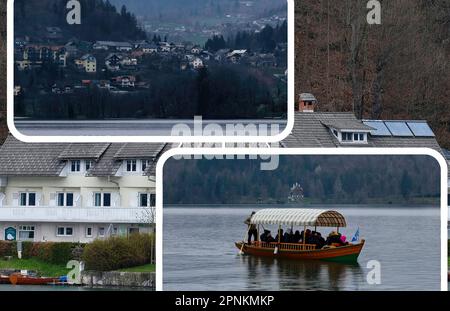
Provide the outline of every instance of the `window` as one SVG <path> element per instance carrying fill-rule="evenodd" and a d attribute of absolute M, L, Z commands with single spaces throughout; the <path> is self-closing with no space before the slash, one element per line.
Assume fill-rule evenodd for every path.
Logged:
<path fill-rule="evenodd" d="M 57 227 L 57 236 L 72 236 L 73 234 L 73 228 L 71 227 Z"/>
<path fill-rule="evenodd" d="M 156 194 L 152 194 L 154 193 L 150 194 L 150 206 L 154 207 L 156 204 Z"/>
<path fill-rule="evenodd" d="M 101 206 L 101 195 L 103 194 L 99 193 L 95 193 L 94 196 L 94 206 Z"/>
<path fill-rule="evenodd" d="M 86 237 L 91 237 L 93 236 L 92 231 L 93 231 L 92 227 L 86 227 L 86 231 L 85 233 Z"/>
<path fill-rule="evenodd" d="M 58 193 L 57 196 L 57 205 L 60 206 L 67 206 L 69 207 L 74 205 L 74 197 L 73 193 Z"/>
<path fill-rule="evenodd" d="M 85 165 L 85 170 L 88 171 L 91 167 L 92 169 L 93 163 L 93 161 L 89 160 L 86 160 Z"/>
<path fill-rule="evenodd" d="M 146 207 L 155 206 L 156 202 L 156 195 L 152 193 L 139 193 L 139 203 L 138 201 L 139 207 Z"/>
<path fill-rule="evenodd" d="M 71 163 L 71 172 L 80 172 L 81 168 L 81 161 L 79 160 L 72 160 Z"/>
<path fill-rule="evenodd" d="M 146 193 L 140 193 L 139 196 L 139 207 L 147 207 L 149 202 L 148 201 L 148 194 Z"/>
<path fill-rule="evenodd" d="M 35 227 L 30 225 L 22 225 L 20 226 L 19 227 L 19 240 L 33 240 L 35 235 Z"/>
<path fill-rule="evenodd" d="M 105 235 L 105 228 L 103 227 L 99 227 L 98 231 L 98 235 L 101 237 L 104 237 Z"/>
<path fill-rule="evenodd" d="M 141 169 L 143 173 L 146 170 L 150 163 L 150 160 L 141 160 Z"/>
<path fill-rule="evenodd" d="M 111 205 L 111 193 L 103 193 L 97 192 L 99 193 L 94 193 L 94 206 L 101 207 L 110 207 Z"/>
<path fill-rule="evenodd" d="M 342 141 L 345 142 L 364 142 L 365 140 L 365 134 L 363 133 L 357 133 L 343 132 L 342 135 Z"/>
<path fill-rule="evenodd" d="M 342 141 L 352 141 L 352 137 L 353 137 L 352 133 L 342 132 Z"/>
<path fill-rule="evenodd" d="M 130 235 L 134 234 L 138 234 L 139 232 L 139 228 L 129 227 L 128 230 L 128 234 Z"/>
<path fill-rule="evenodd" d="M 107 207 L 111 206 L 111 194 L 109 193 L 103 193 L 103 206 L 107 206 Z"/>
<path fill-rule="evenodd" d="M 127 160 L 126 163 L 126 171 L 129 172 L 135 172 L 137 169 L 137 161 L 135 160 Z"/>
<path fill-rule="evenodd" d="M 36 206 L 36 193 L 30 192 L 29 193 L 21 192 L 19 198 L 19 205 L 22 206 Z"/>

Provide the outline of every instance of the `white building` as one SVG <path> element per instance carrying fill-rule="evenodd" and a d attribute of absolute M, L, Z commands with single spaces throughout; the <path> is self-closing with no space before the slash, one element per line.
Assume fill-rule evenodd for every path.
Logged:
<path fill-rule="evenodd" d="M 76 66 L 81 69 L 88 73 L 95 73 L 97 68 L 96 58 L 93 55 L 89 54 L 84 54 L 80 59 L 76 59 L 75 62 Z"/>
<path fill-rule="evenodd" d="M 116 144 L 103 143 L 97 144 L 33 144 L 23 143 L 9 136 L 0 150 L 0 239 L 5 240 L 86 242 L 113 235 L 125 235 L 135 232 L 148 232 L 154 222 L 155 189 L 154 170 L 157 158 L 166 145 L 157 143 L 135 144 L 130 143 Z"/>
<path fill-rule="evenodd" d="M 190 63 L 192 67 L 192 68 L 197 69 L 203 68 L 204 66 L 203 61 L 199 58 L 197 57 L 193 59 Z"/>

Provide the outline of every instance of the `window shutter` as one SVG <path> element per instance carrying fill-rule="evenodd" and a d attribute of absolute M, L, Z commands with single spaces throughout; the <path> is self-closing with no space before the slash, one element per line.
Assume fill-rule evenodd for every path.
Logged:
<path fill-rule="evenodd" d="M 19 193 L 13 193 L 12 196 L 13 200 L 12 201 L 12 205 L 15 206 L 19 206 Z"/>
<path fill-rule="evenodd" d="M 139 194 L 138 192 L 135 196 L 131 196 L 130 199 L 130 207 L 138 207 L 139 205 Z"/>
<path fill-rule="evenodd" d="M 74 196 L 74 205 L 77 207 L 81 207 L 81 195 L 79 193 L 75 193 Z"/>
<path fill-rule="evenodd" d="M 36 193 L 36 206 L 40 206 L 41 205 L 42 195 L 41 193 Z"/>
<path fill-rule="evenodd" d="M 3 203 L 5 196 L 5 194 L 4 193 L 0 193 L 0 207 L 4 206 L 3 205 Z"/>
<path fill-rule="evenodd" d="M 55 193 L 50 193 L 49 198 L 49 206 L 57 206 L 56 199 L 57 194 Z"/>
<path fill-rule="evenodd" d="M 120 194 L 118 193 L 113 192 L 112 194 L 111 192 L 112 206 L 115 207 L 119 207 L 120 205 Z"/>

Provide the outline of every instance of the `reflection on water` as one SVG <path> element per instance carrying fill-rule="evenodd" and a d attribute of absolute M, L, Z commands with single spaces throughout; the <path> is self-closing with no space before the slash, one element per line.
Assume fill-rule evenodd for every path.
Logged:
<path fill-rule="evenodd" d="M 346 216 L 348 227 L 340 230 L 350 239 L 359 226 L 361 237 L 367 240 L 358 260 L 359 264 L 352 265 L 322 261 L 298 261 L 263 258 L 238 254 L 239 250 L 234 245 L 234 241 L 242 241 L 246 229 L 244 221 L 251 211 L 262 208 L 255 205 L 248 208 L 164 208 L 164 255 L 164 290 L 440 290 L 440 215 L 439 208 L 406 208 L 378 207 L 346 208 L 341 206 L 332 209 L 340 211 Z M 372 260 L 377 260 L 381 266 L 381 285 L 368 284 L 367 276 L 373 267 L 367 267 L 367 263 Z M 321 228 L 322 235 L 326 235 L 333 228 Z M 276 228 L 270 228 L 274 233 Z"/>
<path fill-rule="evenodd" d="M 258 289 L 259 284 L 262 284 L 271 278 L 275 277 L 279 279 L 279 289 L 302 290 L 306 289 L 311 290 L 343 290 L 340 283 L 347 282 L 359 283 L 364 280 L 363 271 L 358 263 L 354 264 L 347 264 L 319 261 L 296 261 L 285 259 L 274 259 L 261 257 L 249 256 L 244 255 L 239 257 L 243 264 L 247 266 L 247 287 L 253 289 Z"/>

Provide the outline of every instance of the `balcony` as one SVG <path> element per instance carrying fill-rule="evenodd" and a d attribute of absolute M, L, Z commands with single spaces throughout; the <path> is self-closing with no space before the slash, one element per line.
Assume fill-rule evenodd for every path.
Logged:
<path fill-rule="evenodd" d="M 85 208 L 71 207 L 47 207 L 43 206 L 35 207 L 18 207 L 4 206 L 0 208 L 0 221 L 23 222 L 54 222 L 63 223 L 63 222 L 86 223 L 150 223 L 152 217 L 154 223 L 154 208 L 108 207 L 89 207 Z"/>

